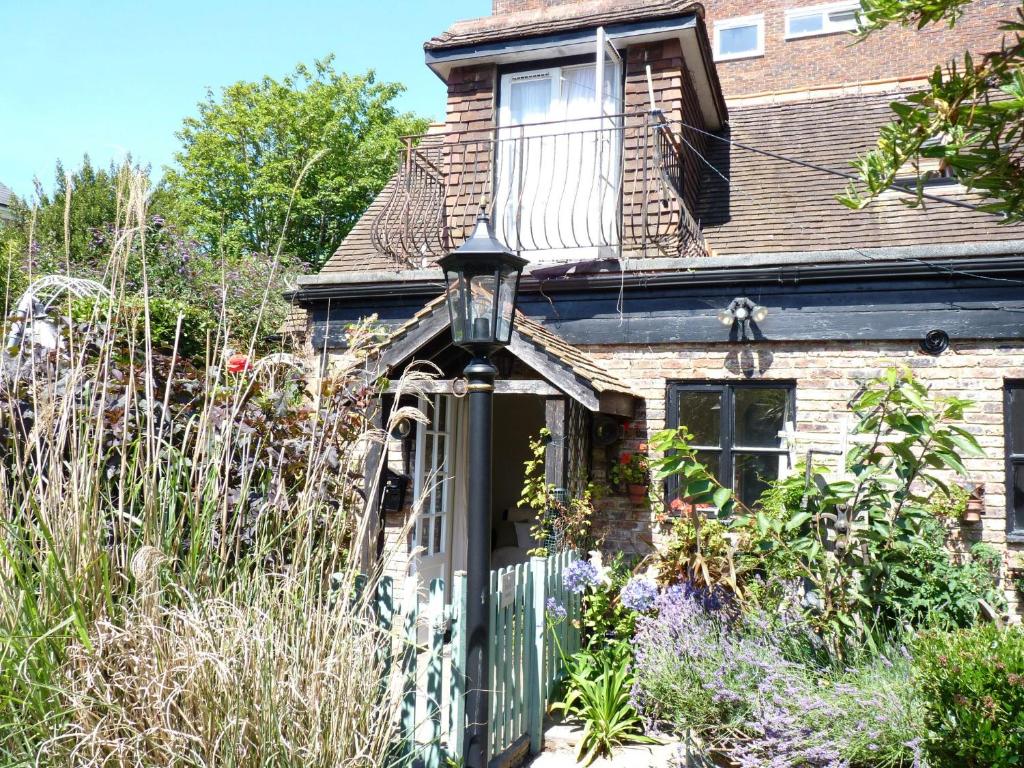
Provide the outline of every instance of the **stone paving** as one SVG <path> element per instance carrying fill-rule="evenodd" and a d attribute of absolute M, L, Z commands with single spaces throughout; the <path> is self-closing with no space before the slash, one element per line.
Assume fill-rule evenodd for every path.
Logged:
<path fill-rule="evenodd" d="M 652 745 L 633 745 L 620 747 L 611 758 L 600 758 L 592 764 L 593 768 L 679 768 L 679 745 L 675 743 Z M 531 768 L 574 768 L 578 765 L 575 757 L 582 729 L 580 725 L 558 723 L 549 725 L 545 732 L 545 750 L 525 765 Z"/>

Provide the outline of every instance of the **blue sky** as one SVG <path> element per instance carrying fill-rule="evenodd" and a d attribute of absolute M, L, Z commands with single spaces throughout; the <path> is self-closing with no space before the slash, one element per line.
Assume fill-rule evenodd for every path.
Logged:
<path fill-rule="evenodd" d="M 32 192 L 32 178 L 38 175 L 47 189 L 52 187 L 55 160 L 76 167 L 84 153 L 103 166 L 128 152 L 157 171 L 171 160 L 178 143 L 174 135 L 184 117 L 194 113 L 208 86 L 215 89 L 233 82 L 287 74 L 298 61 L 309 62 L 334 52 L 337 70 L 356 73 L 373 67 L 382 79 L 401 81 L 408 86 L 400 107 L 432 117 L 444 115 L 444 86 L 423 64 L 422 42 L 458 19 L 489 14 L 490 0 L 119 0 L 0 0 L 0 180 L 24 197 Z"/>

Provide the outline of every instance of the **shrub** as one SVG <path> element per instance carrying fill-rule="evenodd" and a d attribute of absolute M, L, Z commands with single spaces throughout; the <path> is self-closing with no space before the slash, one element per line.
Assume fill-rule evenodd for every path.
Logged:
<path fill-rule="evenodd" d="M 992 562 L 992 550 L 985 544 L 976 544 L 962 563 L 956 563 L 945 545 L 946 529 L 938 520 L 925 518 L 922 522 L 919 537 L 906 543 L 898 543 L 894 548 L 885 580 L 881 585 L 875 606 L 879 622 L 886 626 L 892 626 L 899 623 L 948 629 L 973 626 L 980 614 L 980 600 L 985 601 L 997 609 L 1005 606 L 1005 598 L 996 581 L 999 555 L 995 553 L 996 563 Z"/>
<path fill-rule="evenodd" d="M 930 632 L 923 636 L 916 648 L 916 678 L 923 698 L 929 735 L 926 746 L 933 768 L 1007 768 L 1024 764 L 1024 633 L 1019 629 L 1003 630 L 990 625 L 950 633 Z"/>
<path fill-rule="evenodd" d="M 791 616 L 771 618 L 761 613 L 734 614 L 727 603 L 684 584 L 666 589 L 657 601 L 658 616 L 639 619 L 636 643 L 634 702 L 651 724 L 677 732 L 692 728 L 745 768 L 767 766 L 848 767 L 910 766 L 920 755 L 921 712 L 908 681 L 909 665 L 906 655 L 877 656 L 851 668 L 814 665 L 817 640 L 806 624 Z"/>

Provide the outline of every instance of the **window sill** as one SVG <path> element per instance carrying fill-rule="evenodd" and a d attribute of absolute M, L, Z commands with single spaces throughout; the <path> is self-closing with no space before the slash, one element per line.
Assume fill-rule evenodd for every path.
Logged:
<path fill-rule="evenodd" d="M 1011 543 L 1015 544 L 1020 543 L 1024 543 L 1024 530 L 1017 530 L 1008 533 L 1006 539 L 1007 543 Z"/>
<path fill-rule="evenodd" d="M 766 54 L 762 51 L 747 53 L 723 55 L 715 55 L 712 59 L 716 62 L 724 62 L 762 57 Z"/>
<path fill-rule="evenodd" d="M 854 30 L 824 30 L 824 31 L 790 34 L 783 36 L 786 42 L 811 38 L 822 37 L 836 35 L 850 35 L 854 34 Z"/>

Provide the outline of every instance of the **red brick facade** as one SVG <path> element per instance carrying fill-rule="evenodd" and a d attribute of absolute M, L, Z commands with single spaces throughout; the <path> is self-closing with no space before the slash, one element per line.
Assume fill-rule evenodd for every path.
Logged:
<path fill-rule="evenodd" d="M 743 0 L 704 0 L 705 19 L 709 35 L 713 35 L 714 21 L 763 14 L 765 30 L 764 55 L 717 62 L 717 68 L 725 96 L 731 98 L 753 94 L 916 77 L 928 74 L 935 65 L 963 55 L 964 50 L 982 52 L 998 48 L 1002 34 L 998 29 L 1001 22 L 1013 17 L 1018 4 L 1009 0 L 975 0 L 967 6 L 964 16 L 954 30 L 944 25 L 931 25 L 921 30 L 890 28 L 858 44 L 850 34 L 833 34 L 785 40 L 785 11 L 826 4 L 821 0 L 764 0 L 754 3 Z M 494 15 L 572 4 L 575 0 L 493 0 Z"/>
<path fill-rule="evenodd" d="M 857 44 L 851 34 L 835 34 L 785 40 L 785 10 L 820 5 L 819 0 L 761 0 L 757 4 L 738 0 L 710 0 L 706 5 L 706 19 L 709 35 L 713 35 L 714 21 L 763 13 L 765 26 L 765 52 L 763 56 L 717 62 L 717 68 L 726 98 L 750 94 L 901 78 L 910 78 L 928 74 L 936 65 L 962 55 L 965 49 L 980 52 L 998 48 L 1001 34 L 998 30 L 1000 22 L 1011 17 L 1018 3 L 1001 0 L 974 0 L 954 30 L 942 25 L 932 25 L 921 30 L 890 28 Z"/>

